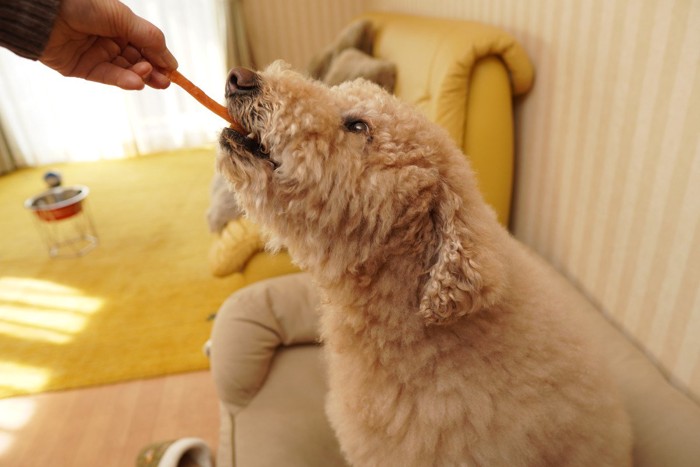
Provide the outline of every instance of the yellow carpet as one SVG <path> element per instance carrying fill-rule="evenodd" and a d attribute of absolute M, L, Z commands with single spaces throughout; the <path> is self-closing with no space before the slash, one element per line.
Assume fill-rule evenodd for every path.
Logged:
<path fill-rule="evenodd" d="M 83 184 L 91 189 L 87 203 L 100 239 L 99 246 L 81 258 L 50 258 L 39 234 L 39 229 L 32 215 L 23 206 L 23 200 L 44 190 L 42 175 L 47 168 L 24 170 L 0 177 L 0 397 L 87 386 L 207 368 L 208 362 L 201 349 L 209 335 L 212 323 L 207 319 L 229 295 L 231 288 L 226 279 L 216 279 L 209 273 L 207 259 L 210 240 L 205 214 L 209 201 L 209 185 L 214 169 L 214 148 L 164 154 L 125 160 L 52 166 L 63 174 L 64 185 Z"/>

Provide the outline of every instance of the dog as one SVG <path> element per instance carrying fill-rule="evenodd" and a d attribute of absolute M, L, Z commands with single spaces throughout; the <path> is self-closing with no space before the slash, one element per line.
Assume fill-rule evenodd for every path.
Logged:
<path fill-rule="evenodd" d="M 631 466 L 631 435 L 629 421 L 608 375 L 586 342 L 567 320 L 566 307 L 542 279 L 528 251 L 503 229 L 481 195 L 467 160 L 445 131 L 410 106 L 363 79 L 329 87 L 297 73 L 279 61 L 259 73 L 239 67 L 231 70 L 226 87 L 228 111 L 249 132 L 244 136 L 227 127 L 222 131 L 217 165 L 249 217 L 270 233 L 270 249 L 287 248 L 295 263 L 310 272 L 324 299 L 320 330 L 328 363 L 329 393 L 325 408 L 346 459 L 354 466 Z"/>

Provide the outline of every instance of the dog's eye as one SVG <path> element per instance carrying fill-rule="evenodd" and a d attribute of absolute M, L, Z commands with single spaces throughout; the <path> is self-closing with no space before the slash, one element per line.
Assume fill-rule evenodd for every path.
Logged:
<path fill-rule="evenodd" d="M 369 134 L 369 127 L 367 123 L 362 120 L 351 120 L 347 122 L 346 121 L 345 126 L 347 130 L 353 133 L 360 133 Z"/>

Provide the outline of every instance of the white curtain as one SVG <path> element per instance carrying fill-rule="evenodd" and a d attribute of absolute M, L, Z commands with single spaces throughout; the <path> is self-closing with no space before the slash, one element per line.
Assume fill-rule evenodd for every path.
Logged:
<path fill-rule="evenodd" d="M 0 49 L 0 122 L 19 166 L 36 166 L 54 163 L 118 158 L 180 148 L 200 146 L 214 142 L 218 132 L 226 123 L 211 113 L 175 85 L 164 91 L 149 89 L 140 92 L 126 91 L 73 78 L 66 78 L 40 64 L 19 58 L 6 50 Z M 219 0 L 124 0 L 130 8 L 162 29 L 169 48 L 178 60 L 181 72 L 213 98 L 222 102 L 226 72 L 226 26 L 224 4 Z"/>

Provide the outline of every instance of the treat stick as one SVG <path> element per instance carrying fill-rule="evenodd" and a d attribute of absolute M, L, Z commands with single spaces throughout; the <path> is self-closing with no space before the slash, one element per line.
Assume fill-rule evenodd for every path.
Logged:
<path fill-rule="evenodd" d="M 207 95 L 199 88 L 186 78 L 182 74 L 176 70 L 173 70 L 168 73 L 168 78 L 188 93 L 204 106 L 222 118 L 229 122 L 232 129 L 241 134 L 245 134 L 245 131 L 240 124 L 229 115 L 227 108 L 219 104 Z"/>

